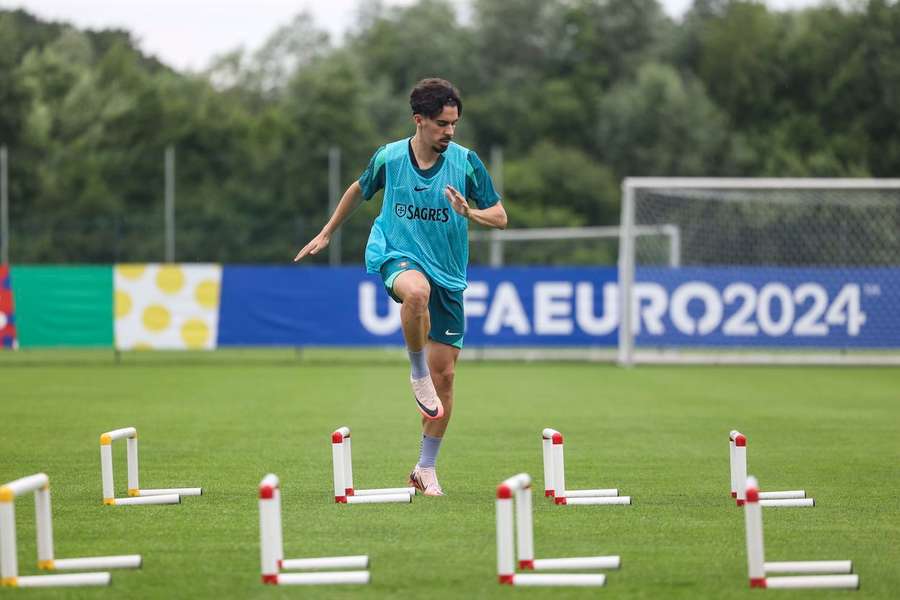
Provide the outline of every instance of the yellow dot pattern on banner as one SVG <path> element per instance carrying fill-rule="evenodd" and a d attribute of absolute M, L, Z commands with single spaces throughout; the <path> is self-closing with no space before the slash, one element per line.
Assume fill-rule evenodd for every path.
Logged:
<path fill-rule="evenodd" d="M 132 311 L 132 303 L 131 296 L 126 292 L 119 290 L 115 292 L 114 306 L 115 314 L 115 318 L 118 319 L 125 317 Z"/>
<path fill-rule="evenodd" d="M 199 305 L 204 308 L 210 310 L 218 307 L 219 293 L 219 285 L 217 281 L 207 280 L 198 284 L 195 291 L 195 297 Z"/>
<path fill-rule="evenodd" d="M 166 329 L 169 325 L 171 321 L 171 315 L 169 311 L 166 307 L 159 305 L 151 305 L 144 310 L 142 317 L 143 326 L 149 331 L 154 332 L 160 332 Z"/>
<path fill-rule="evenodd" d="M 183 324 L 181 330 L 181 336 L 188 349 L 197 349 L 204 348 L 210 337 L 210 330 L 206 323 L 199 319 L 190 319 Z"/>
<path fill-rule="evenodd" d="M 159 289 L 168 294 L 174 294 L 180 291 L 184 285 L 185 279 L 184 273 L 180 267 L 167 265 L 160 267 L 156 277 L 156 282 Z"/>
<path fill-rule="evenodd" d="M 146 265 L 142 264 L 122 264 L 117 266 L 116 270 L 119 275 L 127 279 L 136 280 L 142 276 L 146 269 Z"/>

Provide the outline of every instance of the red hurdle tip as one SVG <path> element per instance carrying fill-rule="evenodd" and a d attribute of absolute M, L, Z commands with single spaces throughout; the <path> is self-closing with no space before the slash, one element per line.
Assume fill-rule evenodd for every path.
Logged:
<path fill-rule="evenodd" d="M 534 570 L 534 561 L 532 560 L 520 560 L 519 563 L 519 568 L 523 570 Z"/>
<path fill-rule="evenodd" d="M 259 499 L 272 499 L 274 496 L 275 487 L 268 485 L 261 485 L 259 489 Z"/>
<path fill-rule="evenodd" d="M 566 498 L 564 497 L 556 497 L 555 496 L 554 501 L 556 505 L 566 505 Z"/>
<path fill-rule="evenodd" d="M 749 487 L 746 491 L 746 498 L 747 502 L 759 502 L 759 491 L 757 488 Z"/>
<path fill-rule="evenodd" d="M 512 498 L 512 492 L 510 488 L 505 484 L 500 484 L 497 488 L 497 499 L 508 499 Z"/>
<path fill-rule="evenodd" d="M 731 493 L 731 497 L 734 498 L 736 498 L 737 495 L 735 491 L 732 491 Z"/>
<path fill-rule="evenodd" d="M 347 497 L 345 496 L 336 496 L 335 499 L 335 503 L 347 503 Z"/>
<path fill-rule="evenodd" d="M 283 567 L 283 561 L 284 560 L 280 559 L 277 561 L 277 565 L 280 571 Z"/>
<path fill-rule="evenodd" d="M 765 588 L 767 587 L 765 578 L 750 578 L 750 588 Z"/>
<path fill-rule="evenodd" d="M 554 490 L 550 489 L 549 490 L 545 490 L 545 497 L 552 497 L 555 495 Z"/>
<path fill-rule="evenodd" d="M 746 437 L 742 434 L 740 434 L 735 437 L 734 442 L 736 446 L 745 447 L 746 445 Z"/>
<path fill-rule="evenodd" d="M 277 574 L 262 574 L 262 584 L 277 585 L 278 583 L 278 578 Z"/>
<path fill-rule="evenodd" d="M 501 575 L 503 574 L 499 575 L 499 583 L 502 584 L 513 585 L 513 578 L 514 576 L 512 574 L 508 575 Z"/>
<path fill-rule="evenodd" d="M 354 489 L 352 488 L 345 488 L 345 495 L 348 496 L 353 496 L 354 494 Z"/>
<path fill-rule="evenodd" d="M 334 443 L 338 444 L 343 443 L 344 438 L 343 434 L 339 431 L 336 431 L 332 433 L 332 443 Z"/>
<path fill-rule="evenodd" d="M 552 441 L 554 445 L 564 444 L 563 443 L 563 435 L 557 432 L 552 435 Z"/>
<path fill-rule="evenodd" d="M 740 507 L 740 506 L 744 506 L 745 502 L 745 500 L 737 499 L 736 501 L 736 505 Z"/>

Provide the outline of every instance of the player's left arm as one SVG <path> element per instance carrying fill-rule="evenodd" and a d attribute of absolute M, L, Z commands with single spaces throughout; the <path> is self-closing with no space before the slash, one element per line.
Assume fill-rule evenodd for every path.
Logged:
<path fill-rule="evenodd" d="M 507 225 L 507 216 L 499 195 L 494 188 L 491 178 L 483 164 L 475 152 L 470 150 L 467 159 L 466 189 L 464 194 L 452 186 L 447 186 L 445 193 L 454 211 L 460 215 L 484 226 L 499 229 L 505 229 Z M 471 208 L 468 202 L 469 198 L 475 202 L 476 208 Z"/>
<path fill-rule="evenodd" d="M 445 194 L 450 202 L 453 209 L 456 213 L 468 219 L 487 227 L 501 229 L 505 229 L 507 225 L 507 213 L 499 200 L 491 206 L 484 209 L 472 208 L 462 194 L 452 186 L 448 185 L 445 190 Z"/>

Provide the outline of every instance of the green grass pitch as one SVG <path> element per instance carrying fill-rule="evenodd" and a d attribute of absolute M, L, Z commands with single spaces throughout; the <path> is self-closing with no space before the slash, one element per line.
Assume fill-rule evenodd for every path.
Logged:
<path fill-rule="evenodd" d="M 44 470 L 50 476 L 57 558 L 139 553 L 145 558 L 141 571 L 113 570 L 113 584 L 107 589 L 0 590 L 0 597 L 65 598 L 584 598 L 600 596 L 621 599 L 811 597 L 898 598 L 900 588 L 900 369 L 643 367 L 627 369 L 591 364 L 464 362 L 458 368 L 455 415 L 439 458 L 438 471 L 447 496 L 437 499 L 417 497 L 411 505 L 338 506 L 332 502 L 330 432 L 343 424 L 353 428 L 355 485 L 360 488 L 401 486 L 418 453 L 419 420 L 409 393 L 405 363 L 375 353 L 362 360 L 344 360 L 341 352 L 299 359 L 290 351 L 127 355 L 117 364 L 108 353 L 8 353 L 0 356 L 0 483 Z M 852 559 L 861 581 L 860 591 L 765 591 L 748 589 L 742 513 L 729 497 L 728 432 L 735 427 L 748 435 L 750 472 L 758 476 L 764 489 L 804 489 L 818 501 L 814 509 L 766 509 L 765 540 L 768 560 Z M 501 480 L 523 470 L 535 478 L 535 545 L 537 558 L 619 554 L 623 564 L 602 589 L 517 589 L 497 585 L 494 507 L 495 487 Z M 369 554 L 373 581 L 369 586 L 271 587 L 260 584 L 257 483 L 269 471 L 282 478 L 285 558 Z M 98 437 L 102 431 L 134 425 L 140 432 L 141 484 L 145 487 L 203 486 L 204 496 L 185 498 L 180 506 L 103 507 L 101 501 Z M 543 499 L 540 430 L 553 426 L 565 434 L 567 481 L 571 488 L 614 487 L 633 498 L 633 506 L 555 507 Z M 37 574 L 32 498 L 16 502 L 20 575 Z M 118 491 L 125 489 L 124 441 L 114 445 Z"/>

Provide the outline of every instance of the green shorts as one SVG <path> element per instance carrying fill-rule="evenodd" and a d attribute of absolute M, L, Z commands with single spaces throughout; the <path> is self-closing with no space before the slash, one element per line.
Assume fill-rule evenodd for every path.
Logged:
<path fill-rule="evenodd" d="M 393 285 L 396 278 L 404 271 L 413 270 L 421 272 L 428 280 L 431 290 L 429 300 L 429 312 L 431 324 L 429 336 L 432 340 L 461 349 L 463 345 L 465 322 L 463 299 L 463 291 L 450 291 L 436 284 L 428 275 L 421 266 L 409 259 L 401 258 L 386 261 L 382 266 L 380 271 L 386 291 L 398 304 L 403 302 L 394 294 Z"/>

